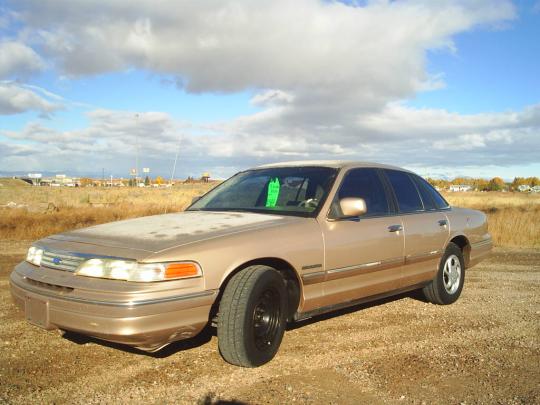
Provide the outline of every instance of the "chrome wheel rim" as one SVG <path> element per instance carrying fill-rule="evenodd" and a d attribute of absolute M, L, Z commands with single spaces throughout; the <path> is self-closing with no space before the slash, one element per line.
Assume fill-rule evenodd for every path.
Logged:
<path fill-rule="evenodd" d="M 448 294 L 455 294 L 459 287 L 461 279 L 461 263 L 459 259 L 456 255 L 452 254 L 447 259 L 444 266 L 443 271 L 443 284 L 445 289 Z"/>

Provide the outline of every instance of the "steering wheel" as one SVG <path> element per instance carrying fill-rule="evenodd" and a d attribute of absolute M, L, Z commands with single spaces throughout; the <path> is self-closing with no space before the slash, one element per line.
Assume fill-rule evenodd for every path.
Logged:
<path fill-rule="evenodd" d="M 317 198 L 309 198 L 298 203 L 298 207 L 312 208 L 316 208 L 317 207 L 319 202 Z"/>

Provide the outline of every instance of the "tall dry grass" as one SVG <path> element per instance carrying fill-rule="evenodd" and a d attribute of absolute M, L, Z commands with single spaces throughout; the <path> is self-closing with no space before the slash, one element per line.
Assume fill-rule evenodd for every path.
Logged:
<path fill-rule="evenodd" d="M 499 246 L 540 248 L 540 195 L 536 194 L 492 192 L 465 192 L 461 193 L 445 193 L 445 197 L 451 205 L 481 210 L 487 214 L 489 231 L 492 235 L 495 244 Z"/>
<path fill-rule="evenodd" d="M 193 197 L 202 194 L 216 184 L 184 184 L 167 189 L 135 189 L 131 188 L 113 189 L 75 188 L 52 188 L 25 186 L 17 186 L 0 180 L 0 206 L 12 201 L 23 208 L 0 208 L 0 238 L 19 240 L 37 239 L 51 234 L 117 220 L 184 210 L 190 203 Z M 496 245 L 503 246 L 540 248 L 540 195 L 511 193 L 446 193 L 445 196 L 452 205 L 482 210 L 488 215 L 489 229 Z M 48 212 L 43 211 L 48 208 Z"/>
<path fill-rule="evenodd" d="M 214 182 L 208 183 L 190 183 L 180 184 L 170 188 L 133 188 L 129 187 L 115 188 L 104 188 L 82 187 L 73 188 L 67 187 L 34 187 L 23 182 L 15 183 L 7 183 L 4 179 L 0 179 L 0 206 L 13 202 L 20 205 L 26 205 L 30 211 L 38 211 L 41 204 L 51 203 L 59 208 L 72 207 L 84 207 L 102 205 L 112 205 L 126 203 L 137 205 L 183 205 L 190 202 L 193 196 L 203 194 L 218 183 Z"/>
<path fill-rule="evenodd" d="M 0 208 L 0 238 L 4 239 L 21 240 L 38 239 L 48 235 L 108 222 L 124 219 L 159 214 L 183 211 L 191 202 L 193 197 L 203 194 L 217 183 L 193 183 L 179 185 L 169 189 L 99 188 L 57 188 L 24 186 L 16 187 L 0 187 L 0 205 L 5 205 L 11 202 L 17 204 L 17 208 Z"/>

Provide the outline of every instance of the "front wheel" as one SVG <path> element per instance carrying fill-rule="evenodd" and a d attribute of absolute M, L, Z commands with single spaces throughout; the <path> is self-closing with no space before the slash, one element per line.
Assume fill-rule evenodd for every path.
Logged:
<path fill-rule="evenodd" d="M 455 244 L 450 241 L 439 265 L 439 270 L 435 278 L 426 286 L 422 290 L 426 298 L 432 303 L 440 305 L 446 305 L 454 303 L 459 297 L 463 288 L 465 275 L 465 268 L 463 256 L 461 249 Z"/>
<path fill-rule="evenodd" d="M 287 296 L 284 280 L 280 273 L 271 267 L 257 265 L 246 268 L 232 277 L 225 289 L 219 307 L 217 330 L 219 350 L 223 358 L 229 363 L 245 367 L 256 367 L 266 363 L 274 357 L 278 350 L 282 340 L 285 329 L 287 308 Z"/>

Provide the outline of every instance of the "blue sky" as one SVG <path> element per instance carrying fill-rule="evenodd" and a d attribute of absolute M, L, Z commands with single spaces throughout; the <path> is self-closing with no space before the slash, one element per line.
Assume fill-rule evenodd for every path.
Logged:
<path fill-rule="evenodd" d="M 538 102 L 540 97 L 540 76 L 538 72 L 540 65 L 540 7 L 533 1 L 516 1 L 517 15 L 516 20 L 490 29 L 477 29 L 454 36 L 456 49 L 455 53 L 443 51 L 428 52 L 427 70 L 431 72 L 443 74 L 446 88 L 436 91 L 419 93 L 411 102 L 412 106 L 442 108 L 461 113 L 471 113 L 513 110 L 518 110 Z"/>
<path fill-rule="evenodd" d="M 158 8 L 149 0 L 136 3 L 91 0 L 86 2 L 25 0 L 1 3 L 0 32 L 0 172 L 61 172 L 90 175 L 110 174 L 127 177 L 134 164 L 135 145 L 139 145 L 142 166 L 151 167 L 153 175 L 169 175 L 177 148 L 181 154 L 176 176 L 182 177 L 209 171 L 216 177 L 226 177 L 243 168 L 274 161 L 321 159 L 369 160 L 405 166 L 425 175 L 450 176 L 540 176 L 540 83 L 540 1 L 371 1 L 352 4 L 306 0 L 265 3 L 210 1 L 206 3 L 163 1 Z"/>

